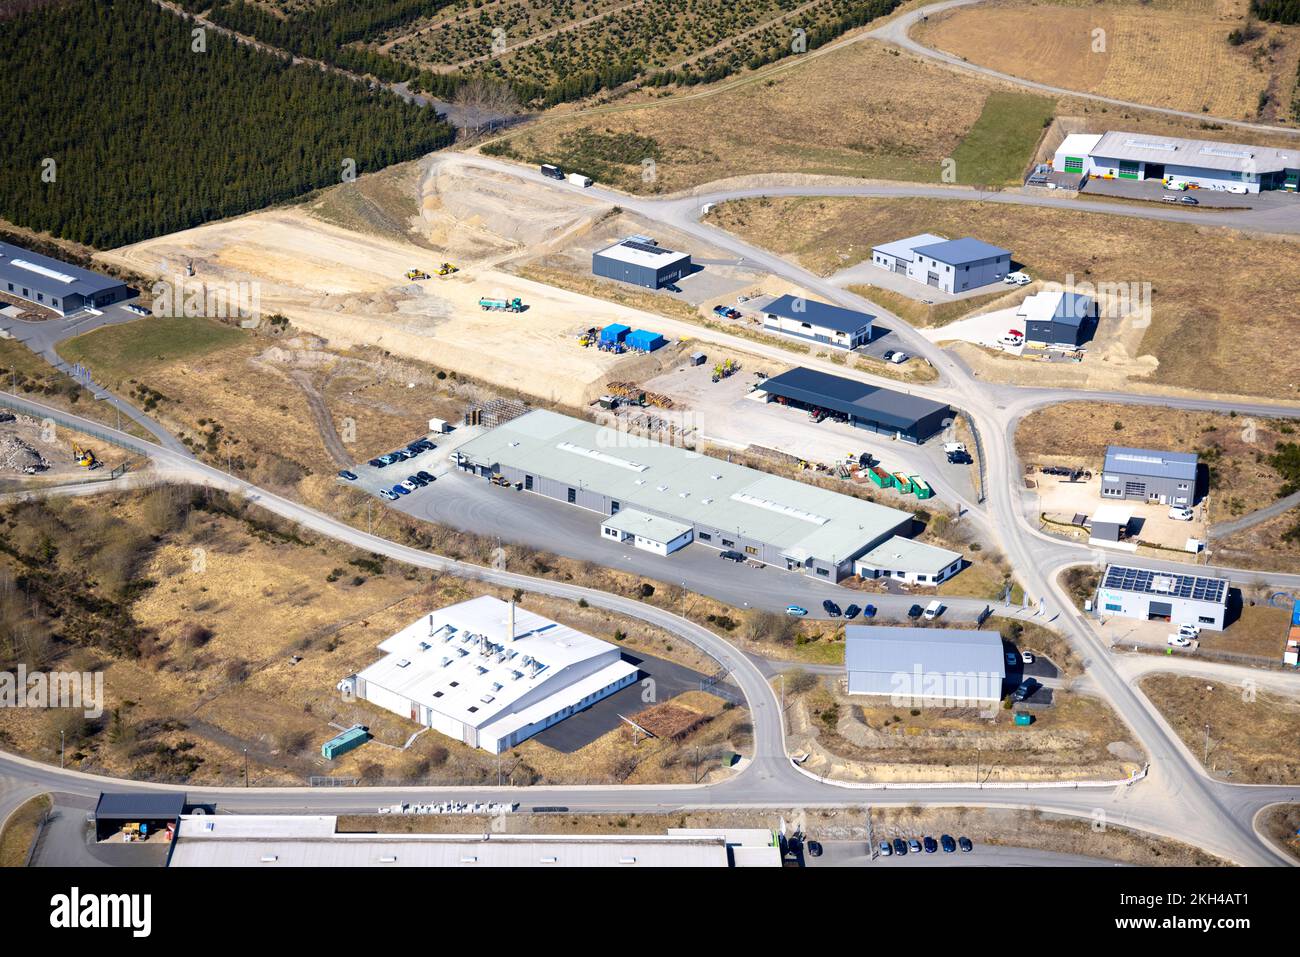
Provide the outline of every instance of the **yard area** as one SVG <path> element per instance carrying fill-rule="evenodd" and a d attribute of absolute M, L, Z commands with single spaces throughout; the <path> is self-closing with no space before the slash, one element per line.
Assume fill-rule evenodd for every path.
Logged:
<path fill-rule="evenodd" d="M 1117 321 L 1106 317 L 1085 363 L 1050 366 L 1062 384 L 1085 384 L 1090 388 L 1179 389 L 1204 394 L 1208 382 L 1216 393 L 1300 399 L 1300 384 L 1284 345 L 1297 334 L 1293 304 L 1300 296 L 1300 271 L 1294 269 L 1295 244 L 1226 231 L 1150 221 L 1123 220 L 1098 214 L 987 203 L 913 199 L 787 198 L 742 200 L 717 206 L 705 220 L 796 261 L 823 276 L 867 259 L 872 245 L 927 231 L 951 237 L 970 235 L 1012 250 L 1014 261 L 1041 280 L 1107 283 L 1141 291 L 1150 283 L 1151 321 L 1147 329 L 1128 319 L 1120 332 L 1108 332 Z M 980 374 L 995 379 L 1041 384 L 1043 364 L 988 358 L 981 361 Z M 1248 302 L 1251 335 L 1241 336 L 1241 310 Z M 976 347 L 960 347 L 963 357 L 982 356 Z"/>
<path fill-rule="evenodd" d="M 1140 688 L 1167 719 L 1193 754 L 1203 762 L 1206 754 L 1206 725 L 1210 726 L 1207 770 L 1216 777 L 1239 783 L 1294 785 L 1300 782 L 1300 754 L 1294 745 L 1300 734 L 1300 699 L 1255 689 L 1247 690 L 1233 683 L 1208 683 L 1202 678 L 1165 675 L 1151 675 L 1141 681 Z"/>
<path fill-rule="evenodd" d="M 999 0 L 990 4 L 941 12 L 913 30 L 914 39 L 977 64 L 1043 83 L 1151 105 L 1238 119 L 1289 120 L 1300 48 L 1300 31 L 1294 28 L 1258 22 L 1245 42 L 1230 43 L 1229 33 L 1241 29 L 1249 9 L 1249 0 L 1119 0 L 1102 6 L 1080 0 Z M 1102 30 L 1100 50 L 1094 31 Z M 1262 95 L 1269 98 L 1261 111 Z"/>

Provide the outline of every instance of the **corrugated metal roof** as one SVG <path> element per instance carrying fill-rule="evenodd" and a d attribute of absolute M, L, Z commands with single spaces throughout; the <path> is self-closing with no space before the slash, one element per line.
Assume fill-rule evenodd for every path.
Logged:
<path fill-rule="evenodd" d="M 939 411 L 951 412 L 950 407 L 942 403 L 803 367 L 797 367 L 758 383 L 757 389 L 798 401 L 869 420 L 891 428 L 909 430 L 922 419 Z"/>
<path fill-rule="evenodd" d="M 763 307 L 762 311 L 785 318 L 808 322 L 814 325 L 846 333 L 855 333 L 868 326 L 874 321 L 874 316 L 853 310 L 787 294 L 782 296 Z"/>
<path fill-rule="evenodd" d="M 100 794 L 95 813 L 97 818 L 116 820 L 166 819 L 180 816 L 184 810 L 186 794 L 178 792 L 105 792 Z"/>
<path fill-rule="evenodd" d="M 938 573 L 962 558 L 959 553 L 901 536 L 894 536 L 859 558 L 858 562 L 877 568 L 919 573 Z"/>
<path fill-rule="evenodd" d="M 1253 145 L 1172 137 L 1122 131 L 1107 131 L 1090 152 L 1093 157 L 1199 168 L 1224 172 L 1270 173 L 1300 168 L 1300 151 Z"/>
<path fill-rule="evenodd" d="M 690 258 L 690 254 L 676 251 L 644 242 L 637 238 L 627 238 L 598 251 L 594 255 L 635 265 L 658 269 L 681 260 Z"/>
<path fill-rule="evenodd" d="M 1093 316 L 1094 308 L 1094 301 L 1092 297 L 1082 294 L 1068 291 L 1046 290 L 1026 297 L 1016 314 L 1027 322 L 1053 322 L 1076 327 Z"/>
<path fill-rule="evenodd" d="M 7 243 L 0 242 L 0 277 L 7 281 L 22 282 L 26 287 L 60 299 L 69 294 L 88 296 L 125 285 L 122 281 Z"/>
<path fill-rule="evenodd" d="M 1005 674 L 1001 635 L 995 631 L 889 626 L 848 625 L 846 629 L 846 666 L 850 693 L 879 694 L 930 695 L 924 688 L 932 681 L 939 687 L 966 692 L 960 696 L 984 700 L 997 700 Z"/>
<path fill-rule="evenodd" d="M 959 266 L 1010 255 L 1010 251 L 971 237 L 965 237 L 960 239 L 914 248 L 916 253 L 950 265 Z"/>
<path fill-rule="evenodd" d="M 1198 456 L 1193 453 L 1171 452 L 1116 446 L 1109 446 L 1105 454 L 1103 471 L 1150 477 L 1194 481 L 1197 473 Z"/>
<path fill-rule="evenodd" d="M 922 246 L 928 246 L 945 242 L 944 237 L 933 234 L 925 233 L 903 239 L 886 243 L 873 247 L 873 253 L 877 252 L 909 262 L 913 259 L 915 250 Z"/>

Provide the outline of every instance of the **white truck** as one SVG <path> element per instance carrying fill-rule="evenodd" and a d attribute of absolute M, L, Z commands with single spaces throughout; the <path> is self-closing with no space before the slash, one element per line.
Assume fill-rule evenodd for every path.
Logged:
<path fill-rule="evenodd" d="M 578 173 L 571 173 L 566 177 L 569 183 L 585 189 L 593 184 L 590 178 Z"/>

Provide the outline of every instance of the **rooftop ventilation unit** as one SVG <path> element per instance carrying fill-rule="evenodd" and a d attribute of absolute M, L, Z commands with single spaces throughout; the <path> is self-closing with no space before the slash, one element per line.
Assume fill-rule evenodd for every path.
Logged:
<path fill-rule="evenodd" d="M 565 441 L 557 444 L 557 449 L 583 456 L 605 464 L 611 465 L 631 471 L 642 472 L 647 470 L 648 466 L 611 454 Z"/>
<path fill-rule="evenodd" d="M 407 659 L 401 659 L 395 664 L 399 668 L 406 668 L 410 666 L 411 662 Z"/>
<path fill-rule="evenodd" d="M 66 284 L 70 284 L 76 281 L 75 277 L 59 271 L 20 259 L 11 259 L 10 263 L 14 266 Z"/>

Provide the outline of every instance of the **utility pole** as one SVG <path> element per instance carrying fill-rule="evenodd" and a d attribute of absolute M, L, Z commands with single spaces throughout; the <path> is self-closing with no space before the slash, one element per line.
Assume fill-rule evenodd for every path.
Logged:
<path fill-rule="evenodd" d="M 61 730 L 60 733 L 61 742 L 60 749 L 61 754 L 60 757 L 60 766 L 62 770 L 65 766 L 65 732 Z"/>
<path fill-rule="evenodd" d="M 245 788 L 248 788 L 249 784 L 248 765 L 248 753 L 247 748 L 243 748 Z"/>
<path fill-rule="evenodd" d="M 1208 762 L 1208 753 L 1210 742 L 1210 724 L 1207 722 L 1204 727 L 1205 733 L 1204 755 L 1203 762 L 1207 770 L 1209 769 Z"/>

